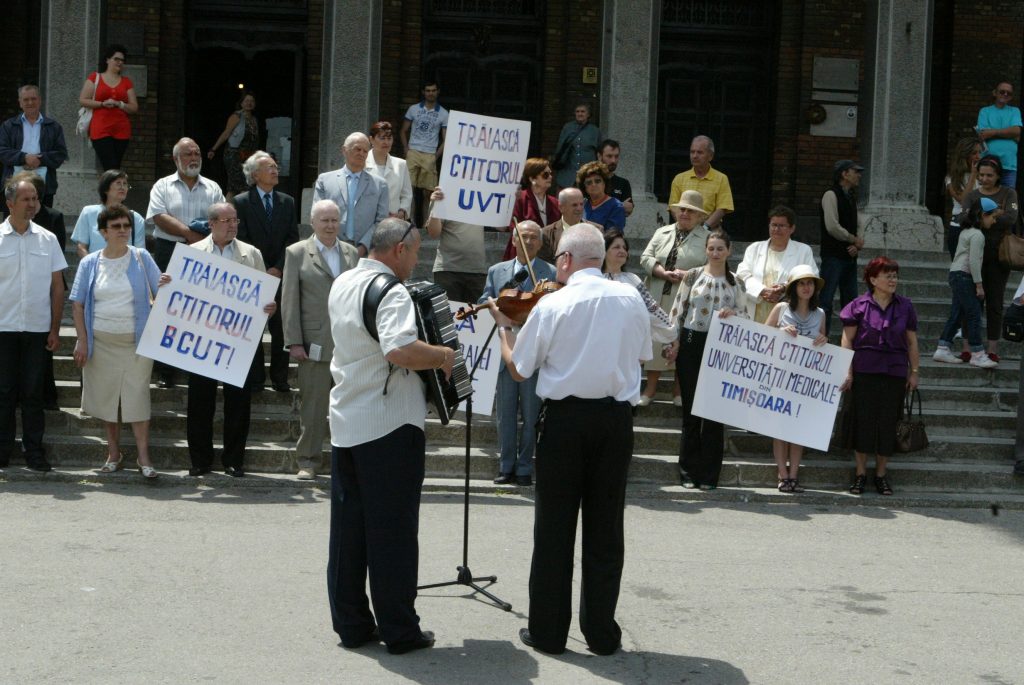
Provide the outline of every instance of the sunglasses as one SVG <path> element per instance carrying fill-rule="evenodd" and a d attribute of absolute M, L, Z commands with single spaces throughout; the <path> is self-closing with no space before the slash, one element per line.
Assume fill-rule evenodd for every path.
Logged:
<path fill-rule="evenodd" d="M 1009 90 L 1005 90 L 1001 89 L 996 92 L 1000 95 L 1011 96 L 1013 95 L 1013 91 Z"/>
<path fill-rule="evenodd" d="M 601 178 L 589 178 L 585 180 L 585 185 L 588 186 L 604 184 L 604 180 Z"/>
<path fill-rule="evenodd" d="M 545 179 L 549 179 L 552 177 L 552 173 L 550 170 L 546 170 L 542 172 L 539 176 Z"/>

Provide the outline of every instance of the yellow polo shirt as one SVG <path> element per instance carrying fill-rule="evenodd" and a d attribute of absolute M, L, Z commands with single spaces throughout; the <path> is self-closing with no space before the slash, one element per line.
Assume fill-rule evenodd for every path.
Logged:
<path fill-rule="evenodd" d="M 677 203 L 685 190 L 696 190 L 700 192 L 703 198 L 704 208 L 709 214 L 717 209 L 721 209 L 728 213 L 734 211 L 733 199 L 730 184 L 727 176 L 711 167 L 704 178 L 699 178 L 692 168 L 676 175 L 672 182 L 669 200 L 669 205 Z"/>

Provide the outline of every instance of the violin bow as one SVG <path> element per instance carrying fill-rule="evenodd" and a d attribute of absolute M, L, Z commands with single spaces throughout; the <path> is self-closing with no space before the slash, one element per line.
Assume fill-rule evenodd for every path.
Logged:
<path fill-rule="evenodd" d="M 518 229 L 518 223 L 513 229 L 513 233 L 516 239 L 518 239 L 519 246 L 523 254 L 526 258 L 526 265 L 535 288 L 537 286 L 538 282 L 532 266 L 532 261 L 529 257 L 525 244 Z"/>

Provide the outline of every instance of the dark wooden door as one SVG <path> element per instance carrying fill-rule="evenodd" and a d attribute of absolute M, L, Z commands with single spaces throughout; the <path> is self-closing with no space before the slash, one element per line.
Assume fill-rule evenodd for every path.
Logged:
<path fill-rule="evenodd" d="M 729 176 L 736 211 L 725 219 L 725 227 L 737 240 L 763 239 L 766 235 L 768 205 L 771 195 L 772 122 L 774 111 L 772 80 L 774 57 L 774 3 L 762 0 L 662 0 L 663 19 L 660 44 L 655 173 L 655 190 L 660 201 L 667 201 L 673 177 L 691 167 L 688 148 L 694 135 L 707 135 L 714 141 L 716 150 L 713 166 Z"/>
<path fill-rule="evenodd" d="M 438 79 L 440 88 L 440 101 L 446 108 L 487 115 L 532 121 L 530 156 L 540 154 L 541 97 L 546 13 L 543 0 L 510 0 L 503 2 L 488 0 L 425 0 L 424 5 L 423 56 L 423 77 Z"/>

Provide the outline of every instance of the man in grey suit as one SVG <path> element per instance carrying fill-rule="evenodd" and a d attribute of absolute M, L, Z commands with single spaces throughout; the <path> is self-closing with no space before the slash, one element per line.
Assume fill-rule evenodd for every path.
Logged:
<path fill-rule="evenodd" d="M 497 419 L 500 447 L 499 475 L 494 479 L 494 484 L 516 484 L 522 486 L 532 486 L 533 460 L 535 441 L 535 426 L 542 406 L 536 393 L 537 373 L 521 382 L 516 382 L 503 364 L 498 375 L 496 393 Z M 524 291 L 533 290 L 535 283 L 526 265 L 529 260 L 537 280 L 556 280 L 556 271 L 553 265 L 538 258 L 537 254 L 542 244 L 541 227 L 533 221 L 524 221 L 515 226 L 527 251 L 525 255 L 518 239 L 513 240 L 516 250 L 516 258 L 492 265 L 488 271 L 485 289 L 479 301 L 484 302 L 491 297 L 497 298 L 502 289 L 517 288 Z M 520 433 L 518 423 L 520 409 L 522 414 L 522 428 Z M 526 276 L 516 276 L 521 271 L 526 271 Z"/>
<path fill-rule="evenodd" d="M 292 358 L 298 361 L 298 381 L 301 401 L 300 412 L 301 431 L 295 450 L 299 480 L 313 480 L 321 463 L 324 439 L 326 435 L 330 393 L 333 383 L 330 368 L 334 347 L 328 311 L 328 296 L 335 277 L 357 265 L 359 257 L 356 248 L 339 240 L 340 214 L 337 206 L 331 200 L 320 200 L 313 204 L 311 212 L 313 235 L 306 240 L 289 246 L 285 251 L 282 305 L 284 340 Z"/>
<path fill-rule="evenodd" d="M 297 218 L 293 197 L 275 190 L 279 180 L 278 165 L 270 154 L 261 150 L 252 154 L 243 164 L 243 172 L 250 187 L 247 193 L 239 193 L 232 198 L 239 218 L 238 239 L 254 246 L 260 251 L 269 274 L 281 279 L 285 260 L 285 248 L 299 240 Z M 280 308 L 267 322 L 271 338 L 269 377 L 274 390 L 281 392 L 291 391 L 288 382 L 288 355 L 284 348 Z M 257 348 L 255 376 L 253 380 L 253 391 L 263 391 L 266 373 L 262 345 Z M 281 289 L 278 290 L 278 302 L 280 306 Z"/>
<path fill-rule="evenodd" d="M 328 199 L 336 202 L 340 213 L 340 240 L 357 246 L 360 258 L 367 255 L 373 230 L 377 223 L 388 216 L 389 195 L 387 185 L 383 180 L 369 174 L 365 169 L 366 162 L 370 149 L 370 141 L 364 133 L 354 132 L 347 137 L 342 149 L 346 164 L 340 169 L 320 174 L 315 182 L 313 201 Z"/>

